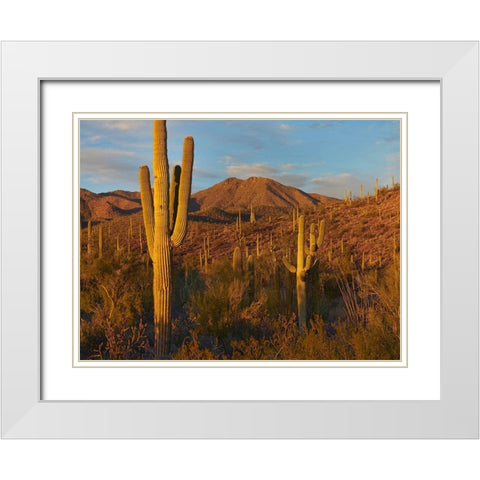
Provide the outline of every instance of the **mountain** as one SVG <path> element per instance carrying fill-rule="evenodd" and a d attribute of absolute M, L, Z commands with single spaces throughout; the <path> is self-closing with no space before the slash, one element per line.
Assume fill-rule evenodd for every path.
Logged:
<path fill-rule="evenodd" d="M 334 259 L 346 258 L 360 269 L 363 260 L 368 268 L 376 266 L 386 266 L 396 261 L 392 251 L 399 252 L 400 228 L 400 188 L 381 188 L 377 199 L 373 196 L 361 199 L 355 197 L 350 205 L 342 201 L 305 194 L 293 188 L 280 185 L 277 200 L 286 192 L 294 191 L 298 198 L 318 202 L 316 208 L 300 206 L 300 213 L 304 215 L 306 232 L 320 221 L 325 220 L 325 238 L 322 246 L 315 255 L 322 261 L 329 262 L 329 251 Z M 229 190 L 234 198 L 243 185 L 252 185 L 248 180 L 230 179 L 195 195 L 197 211 L 190 213 L 187 234 L 182 244 L 175 251 L 173 262 L 178 267 L 188 263 L 192 268 L 198 266 L 200 253 L 209 245 L 210 262 L 228 258 L 230 262 L 241 237 L 244 250 L 256 255 L 257 247 L 262 255 L 273 251 L 279 266 L 283 256 L 296 251 L 298 229 L 292 224 L 292 207 L 254 207 L 256 222 L 251 224 L 249 207 L 241 209 L 242 229 L 240 234 L 237 226 L 238 212 L 237 204 L 231 202 L 231 210 L 206 205 L 212 201 L 211 195 L 218 195 L 223 183 L 233 183 L 238 186 Z M 117 245 L 125 252 L 146 252 L 146 243 L 144 226 L 138 193 L 120 191 L 100 194 L 82 190 L 82 219 L 90 215 L 114 215 L 105 227 L 103 238 L 103 250 L 106 257 L 117 251 Z M 93 235 L 96 250 L 99 230 L 94 226 Z M 279 185 L 264 178 L 260 184 L 274 186 Z M 84 228 L 82 236 L 83 245 L 86 250 L 86 232 Z M 104 221 L 92 216 L 92 223 Z M 252 194 L 251 198 L 261 198 Z M 320 204 L 322 198 L 326 203 Z"/>
<path fill-rule="evenodd" d="M 140 195 L 138 192 L 129 192 L 121 190 L 105 193 L 97 194 L 85 189 L 80 189 L 80 207 L 81 221 L 83 225 L 90 220 L 93 222 L 100 222 L 112 219 L 121 216 L 129 215 L 137 212 L 141 210 Z"/>
<path fill-rule="evenodd" d="M 192 195 L 191 211 L 204 210 L 211 208 L 218 208 L 229 211 L 248 208 L 252 205 L 256 209 L 260 207 L 273 207 L 287 209 L 294 207 L 309 208 L 337 200 L 332 198 L 316 194 L 308 194 L 297 188 L 283 185 L 276 181 L 262 177 L 251 177 L 246 180 L 242 180 L 232 177 L 204 190 L 198 192 Z"/>
<path fill-rule="evenodd" d="M 260 177 L 253 177 L 243 180 L 232 177 L 204 190 L 191 195 L 189 211 L 205 221 L 208 219 L 222 223 L 234 221 L 236 217 L 231 216 L 232 212 L 237 213 L 239 209 L 245 210 L 253 206 L 257 213 L 269 214 L 278 210 L 289 211 L 296 207 L 306 209 L 333 202 L 339 202 L 336 199 L 318 194 L 308 194 L 297 188 L 284 185 L 271 179 Z M 133 214 L 141 211 L 140 193 L 120 190 L 97 194 L 85 189 L 80 190 L 80 208 L 82 225 L 89 221 L 96 222 L 103 222 L 114 218 Z"/>

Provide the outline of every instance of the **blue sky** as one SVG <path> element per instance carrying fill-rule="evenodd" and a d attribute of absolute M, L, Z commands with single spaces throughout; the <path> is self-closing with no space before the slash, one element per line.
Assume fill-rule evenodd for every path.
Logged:
<path fill-rule="evenodd" d="M 375 178 L 379 178 L 381 185 L 390 183 L 392 174 L 397 182 L 400 176 L 400 120 L 167 120 L 168 154 L 170 168 L 181 163 L 183 138 L 188 135 L 193 135 L 195 144 L 192 192 L 200 191 L 229 177 L 246 178 L 260 176 L 271 178 L 284 184 L 294 186 L 308 192 L 343 198 L 345 188 L 358 195 L 361 183 L 365 192 L 374 190 Z M 81 120 L 80 129 L 80 186 L 98 193 L 120 189 L 138 191 L 138 167 L 146 163 L 151 169 L 152 157 L 152 120 Z"/>

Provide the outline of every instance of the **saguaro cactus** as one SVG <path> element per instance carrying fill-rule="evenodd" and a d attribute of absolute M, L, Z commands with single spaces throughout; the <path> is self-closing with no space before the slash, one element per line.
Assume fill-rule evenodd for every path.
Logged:
<path fill-rule="evenodd" d="M 91 220 L 88 221 L 87 230 L 87 255 L 90 256 L 91 254 L 91 243 L 92 231 Z"/>
<path fill-rule="evenodd" d="M 234 251 L 233 258 L 233 269 L 234 273 L 238 275 L 242 273 L 242 264 L 241 251 L 240 247 L 237 246 Z"/>
<path fill-rule="evenodd" d="M 310 232 L 309 241 L 310 245 L 309 249 L 307 253 L 311 255 L 322 245 L 324 239 L 325 227 L 325 220 L 320 220 L 318 227 L 319 232 L 317 237 L 315 237 L 315 226 L 313 223 L 310 227 Z"/>
<path fill-rule="evenodd" d="M 131 243 L 133 235 L 133 229 L 132 220 L 130 217 L 130 224 L 127 233 L 127 250 L 129 254 L 131 251 Z"/>
<path fill-rule="evenodd" d="M 102 258 L 103 252 L 103 229 L 101 224 L 99 225 L 98 234 L 98 258 Z"/>
<path fill-rule="evenodd" d="M 255 268 L 254 266 L 255 264 L 253 255 L 249 255 L 247 259 L 247 269 L 246 274 L 247 272 L 248 286 L 248 296 L 252 302 L 255 296 Z"/>
<path fill-rule="evenodd" d="M 165 357 L 169 352 L 170 344 L 172 280 L 171 276 L 172 254 L 172 248 L 181 245 L 186 234 L 187 229 L 188 205 L 190 195 L 192 174 L 194 145 L 193 138 L 189 136 L 184 139 L 182 166 L 174 169 L 171 188 L 169 192 L 169 169 L 167 155 L 167 136 L 165 120 L 153 120 L 153 172 L 154 180 L 152 197 L 149 168 L 145 165 L 141 166 L 139 170 L 142 209 L 147 241 L 148 251 L 153 264 L 154 327 L 155 337 L 155 354 L 157 358 Z"/>
<path fill-rule="evenodd" d="M 296 267 L 290 263 L 286 257 L 283 258 L 283 262 L 286 268 L 292 273 L 296 273 L 296 282 L 297 304 L 299 325 L 301 329 L 306 329 L 307 311 L 306 278 L 308 272 L 313 265 L 312 263 L 313 259 L 310 254 L 305 257 L 305 237 L 304 233 L 305 225 L 305 220 L 302 214 L 298 219 L 297 255 L 297 263 Z"/>

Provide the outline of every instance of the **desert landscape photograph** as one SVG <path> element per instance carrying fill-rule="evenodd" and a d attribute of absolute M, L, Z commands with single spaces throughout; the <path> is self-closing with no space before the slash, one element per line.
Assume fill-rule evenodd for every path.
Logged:
<path fill-rule="evenodd" d="M 80 297 L 80 361 L 130 360 L 209 361 L 399 361 L 401 356 L 401 161 L 401 122 L 397 119 L 118 119 L 80 119 L 79 151 Z"/>

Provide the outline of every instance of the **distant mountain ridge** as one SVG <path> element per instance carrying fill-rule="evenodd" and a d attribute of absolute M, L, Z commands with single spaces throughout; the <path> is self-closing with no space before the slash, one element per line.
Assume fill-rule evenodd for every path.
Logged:
<path fill-rule="evenodd" d="M 235 177 L 231 177 L 213 186 L 201 191 L 200 191 L 191 196 L 198 208 L 202 210 L 210 208 L 220 208 L 224 210 L 233 210 L 241 208 L 260 207 L 267 207 L 290 208 L 294 207 L 305 208 L 315 207 L 320 204 L 335 200 L 335 199 L 317 194 L 313 195 L 294 187 L 284 185 L 272 179 L 261 177 L 251 177 L 245 180 L 241 180 Z"/>
<path fill-rule="evenodd" d="M 119 190 L 111 192 L 97 194 L 86 189 L 80 188 L 80 212 L 82 225 L 90 220 L 93 222 L 100 222 L 110 220 L 117 217 L 133 214 L 141 210 L 140 194 L 137 192 L 131 192 Z"/>
<path fill-rule="evenodd" d="M 284 210 L 298 207 L 303 209 L 315 207 L 319 205 L 338 201 L 337 199 L 318 194 L 309 194 L 297 188 L 284 185 L 272 179 L 261 177 L 251 177 L 245 180 L 231 177 L 204 190 L 192 194 L 189 208 L 191 212 L 220 212 L 232 212 L 241 209 L 249 209 L 251 205 L 255 210 L 278 209 Z M 80 199 L 81 219 L 83 224 L 89 220 L 100 222 L 135 213 L 141 210 L 140 193 L 119 190 L 111 192 L 97 194 L 81 188 Z"/>

